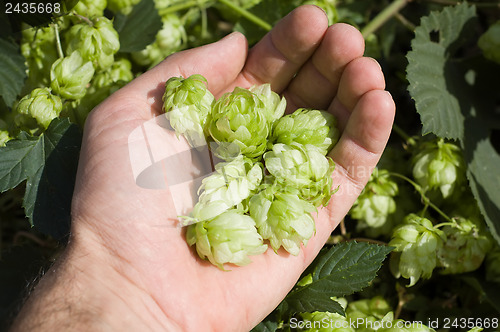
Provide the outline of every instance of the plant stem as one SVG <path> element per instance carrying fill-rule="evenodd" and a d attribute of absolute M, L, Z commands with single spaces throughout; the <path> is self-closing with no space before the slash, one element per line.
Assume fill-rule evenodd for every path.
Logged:
<path fill-rule="evenodd" d="M 398 12 L 394 16 L 402 25 L 408 29 L 408 30 L 413 31 L 415 30 L 416 26 L 405 17 Z"/>
<path fill-rule="evenodd" d="M 392 4 L 387 7 L 382 11 L 367 24 L 361 31 L 364 38 L 366 38 L 377 30 L 383 25 L 391 18 L 403 8 L 404 8 L 410 0 L 395 0 Z"/>
<path fill-rule="evenodd" d="M 273 27 L 268 23 L 252 13 L 238 6 L 227 0 L 217 0 L 221 3 L 225 5 L 240 15 L 244 17 L 253 23 L 267 31 L 270 31 Z"/>
<path fill-rule="evenodd" d="M 393 130 L 404 140 L 409 144 L 411 145 L 414 143 L 414 139 L 405 132 L 402 128 L 395 124 L 393 124 Z"/>
<path fill-rule="evenodd" d="M 188 1 L 173 5 L 163 9 L 159 10 L 159 15 L 163 17 L 164 16 L 168 14 L 183 10 L 188 9 L 192 7 L 197 6 L 199 5 L 199 1 L 195 0 L 191 0 L 193 1 Z"/>
<path fill-rule="evenodd" d="M 422 187 L 412 180 L 405 176 L 401 174 L 393 172 L 390 172 L 390 175 L 401 178 L 409 183 L 414 187 L 416 191 L 418 191 L 422 198 L 424 205 L 428 205 L 446 220 L 452 224 L 453 220 L 441 210 L 426 196 Z"/>
<path fill-rule="evenodd" d="M 58 25 L 56 22 L 54 25 L 54 29 L 56 41 L 56 45 L 59 58 L 64 58 L 64 54 L 63 52 L 61 43 L 60 38 Z"/>

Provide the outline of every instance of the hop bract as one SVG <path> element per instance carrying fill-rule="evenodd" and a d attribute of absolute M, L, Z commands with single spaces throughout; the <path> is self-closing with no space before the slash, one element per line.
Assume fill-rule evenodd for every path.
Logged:
<path fill-rule="evenodd" d="M 363 191 L 354 204 L 349 214 L 354 218 L 363 221 L 370 227 L 376 228 L 381 227 L 388 221 L 390 217 L 396 210 L 396 203 L 394 198 L 398 193 L 398 188 L 397 183 L 392 180 L 388 171 L 384 170 L 375 169 Z"/>
<path fill-rule="evenodd" d="M 420 217 L 414 214 L 410 214 L 405 218 L 404 223 L 396 228 L 389 246 L 395 246 L 394 252 L 401 254 L 399 256 L 398 271 L 403 277 L 410 280 L 409 287 L 413 286 L 420 278 L 429 279 L 437 263 L 437 257 L 436 252 L 442 248 L 443 244 L 446 239 L 446 235 L 440 230 L 434 227 L 431 221 L 423 217 Z"/>
<path fill-rule="evenodd" d="M 58 117 L 62 109 L 62 102 L 59 97 L 51 93 L 50 88 L 36 88 L 29 94 L 21 99 L 18 104 L 16 110 L 19 115 L 16 119 L 17 124 L 22 126 L 31 118 L 35 119 L 38 124 L 45 129 L 47 128 L 53 119 Z"/>
<path fill-rule="evenodd" d="M 217 100 L 213 105 L 208 126 L 208 130 L 212 138 L 218 143 L 230 143 L 228 144 L 220 144 L 216 154 L 223 159 L 229 159 L 235 156 L 233 152 L 235 148 L 248 158 L 259 159 L 266 150 L 267 143 L 270 127 L 267 114 L 274 114 L 274 110 L 270 111 L 265 109 L 265 103 L 255 94 L 248 90 L 236 87 L 233 92 L 227 93 Z"/>
<path fill-rule="evenodd" d="M 200 75 L 192 75 L 186 79 L 179 77 L 170 78 L 166 83 L 166 88 L 163 96 L 164 108 L 171 125 L 175 130 L 178 137 L 182 134 L 186 137 L 191 146 L 206 146 L 205 130 L 207 117 L 210 112 L 214 98 L 206 86 L 206 79 Z"/>
<path fill-rule="evenodd" d="M 51 81 L 52 79 L 51 87 L 56 93 L 65 98 L 74 100 L 82 98 L 86 93 L 86 89 L 94 74 L 94 69 L 90 61 L 85 62 L 78 51 L 74 51 L 70 56 L 56 60 L 53 64 L 51 70 Z"/>
<path fill-rule="evenodd" d="M 281 97 L 276 93 L 271 90 L 271 85 L 268 83 L 252 87 L 249 90 L 258 96 L 258 97 L 264 104 L 264 115 L 267 119 L 267 121 L 271 124 L 282 117 L 285 111 L 286 107 L 286 101 L 284 97 Z"/>
<path fill-rule="evenodd" d="M 493 241 L 479 222 L 464 218 L 456 218 L 453 224 L 443 227 L 443 231 L 446 235 L 446 241 L 443 246 L 439 249 L 437 253 L 439 261 L 439 266 L 444 268 L 441 272 L 445 274 L 453 274 L 469 272 L 477 269 L 482 263 L 486 254 L 493 247 Z"/>
<path fill-rule="evenodd" d="M 216 172 L 203 179 L 202 184 L 198 190 L 202 192 L 197 203 L 192 212 L 192 218 L 197 222 L 211 219 L 232 208 L 239 204 L 250 196 L 257 188 L 260 184 L 263 176 L 263 171 L 260 163 L 253 163 L 241 155 L 230 162 L 219 163 L 215 166 Z"/>
<path fill-rule="evenodd" d="M 276 251 L 282 246 L 286 250 L 293 255 L 299 255 L 301 243 L 305 245 L 315 232 L 315 224 L 313 219 L 311 213 L 316 211 L 315 207 L 310 203 L 299 197 L 298 193 L 287 192 L 285 187 L 277 185 L 270 185 L 263 190 L 251 197 L 249 203 L 249 212 L 256 222 L 256 227 L 263 238 L 269 240 L 272 248 Z"/>
<path fill-rule="evenodd" d="M 251 216 L 245 215 L 238 211 L 231 210 L 223 213 L 211 220 L 204 221 L 188 226 L 186 237 L 187 243 L 191 246 L 196 244 L 196 250 L 199 256 L 203 259 L 207 259 L 213 264 L 222 269 L 224 264 L 229 263 L 235 264 L 241 266 L 249 264 L 251 261 L 248 256 L 261 254 L 267 250 L 267 246 L 263 242 L 262 238 L 257 232 L 254 221 Z"/>
<path fill-rule="evenodd" d="M 273 145 L 272 150 L 264 154 L 264 159 L 266 168 L 276 179 L 280 183 L 297 188 L 300 192 L 301 197 L 313 203 L 316 207 L 321 205 L 326 206 L 332 194 L 332 180 L 331 176 L 334 169 L 334 164 L 331 158 L 326 157 L 313 145 L 308 144 L 304 145 L 297 143 L 293 143 L 289 145 L 279 143 Z"/>
<path fill-rule="evenodd" d="M 430 142 L 424 143 L 421 151 L 416 156 L 414 160 L 413 175 L 417 182 L 426 189 L 439 189 L 445 198 L 451 195 L 456 185 L 464 180 L 465 176 L 465 167 L 462 155 L 460 149 L 457 145 L 450 143 L 446 143 L 442 138 Z"/>
<path fill-rule="evenodd" d="M 279 119 L 274 126 L 272 133 L 271 140 L 274 143 L 281 143 L 289 145 L 293 142 L 299 143 L 304 145 L 309 144 L 315 145 L 323 155 L 326 155 L 338 140 L 339 136 L 339 132 L 336 126 L 336 118 L 328 112 L 317 110 L 300 108 L 290 115 L 286 115 Z"/>
<path fill-rule="evenodd" d="M 485 33 L 480 37 L 478 41 L 478 45 L 482 50 L 485 57 L 490 60 L 500 63 L 500 20 L 495 23 L 491 25 Z"/>
<path fill-rule="evenodd" d="M 82 23 L 72 26 L 65 36 L 67 43 L 66 53 L 70 54 L 78 49 L 83 59 L 91 62 L 95 68 L 104 69 L 110 66 L 114 60 L 114 55 L 120 48 L 118 32 L 114 29 L 112 21 L 104 17 L 98 17 L 93 20 L 93 25 Z"/>

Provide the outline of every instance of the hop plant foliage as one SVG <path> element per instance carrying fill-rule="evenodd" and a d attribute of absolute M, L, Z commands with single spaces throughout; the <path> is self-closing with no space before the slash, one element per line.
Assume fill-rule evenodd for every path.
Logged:
<path fill-rule="evenodd" d="M 490 60 L 500 63 L 500 20 L 490 26 L 486 32 L 480 37 L 478 41 L 478 45 L 481 49 L 485 57 Z"/>

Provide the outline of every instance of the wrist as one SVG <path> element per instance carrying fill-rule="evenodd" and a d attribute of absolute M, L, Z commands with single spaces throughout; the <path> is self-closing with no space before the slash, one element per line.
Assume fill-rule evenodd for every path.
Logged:
<path fill-rule="evenodd" d="M 179 330 L 171 324 L 149 294 L 120 274 L 116 268 L 116 257 L 111 257 L 103 246 L 97 241 L 92 241 L 92 234 L 85 233 L 73 236 L 71 242 L 57 261 L 45 274 L 33 291 L 18 316 L 12 327 L 12 331 L 36 330 L 40 331 L 65 330 L 123 331 L 132 330 Z"/>

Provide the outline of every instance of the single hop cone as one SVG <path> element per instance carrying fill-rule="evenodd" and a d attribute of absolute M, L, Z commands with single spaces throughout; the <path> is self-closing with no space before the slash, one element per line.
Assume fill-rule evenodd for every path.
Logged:
<path fill-rule="evenodd" d="M 316 311 L 311 313 L 301 313 L 300 315 L 302 319 L 301 323 L 305 327 L 302 329 L 301 327 L 300 331 L 309 332 L 355 332 L 356 330 L 352 327 L 350 325 L 348 317 L 345 317 L 337 313 L 323 312 Z"/>
<path fill-rule="evenodd" d="M 174 77 L 169 79 L 166 83 L 165 92 L 163 96 L 164 108 L 168 120 L 176 132 L 177 137 L 183 135 L 192 147 L 199 147 L 207 145 L 205 134 L 207 118 L 210 112 L 214 97 L 207 88 L 207 81 L 202 75 L 193 75 L 185 79 L 181 77 Z"/>
<path fill-rule="evenodd" d="M 196 244 L 196 250 L 200 258 L 209 260 L 213 264 L 224 270 L 224 264 L 231 263 L 240 266 L 248 265 L 251 261 L 249 256 L 263 254 L 267 249 L 267 245 L 263 244 L 262 238 L 257 232 L 255 225 L 255 221 L 249 216 L 237 211 L 230 210 L 219 215 L 214 219 L 196 223 L 188 226 L 186 237 L 187 243 L 191 246 Z"/>
<path fill-rule="evenodd" d="M 353 205 L 349 213 L 351 217 L 358 220 L 363 223 L 363 226 L 375 228 L 380 228 L 390 221 L 391 216 L 396 212 L 396 202 L 394 198 L 399 192 L 397 183 L 391 179 L 389 172 L 386 170 L 376 168 L 372 173 L 369 180 L 364 189 Z"/>
<path fill-rule="evenodd" d="M 265 153 L 264 156 L 265 165 L 270 174 L 274 176 L 278 182 L 285 186 L 291 186 L 298 189 L 301 197 L 310 202 L 317 207 L 321 205 L 326 206 L 328 203 L 333 193 L 332 188 L 332 176 L 334 168 L 334 163 L 332 159 L 324 156 L 316 146 L 308 144 L 304 145 L 297 143 L 293 143 L 289 145 L 279 143 L 273 145 L 272 150 Z"/>
<path fill-rule="evenodd" d="M 337 122 L 336 118 L 331 114 L 325 111 L 301 108 L 291 114 L 281 117 L 274 125 L 270 141 L 273 143 L 281 143 L 289 145 L 293 142 L 304 144 L 311 144 L 317 147 L 323 155 L 326 155 L 337 142 L 339 138 L 340 134 L 336 126 Z"/>
<path fill-rule="evenodd" d="M 283 187 L 278 184 L 263 185 L 264 189 L 250 198 L 249 205 L 249 212 L 256 222 L 259 234 L 265 239 L 269 240 L 271 246 L 276 252 L 282 245 L 286 251 L 294 255 L 299 255 L 301 243 L 306 245 L 308 240 L 312 237 L 315 231 L 315 224 L 311 214 L 317 210 L 312 204 L 304 200 L 296 193 L 288 191 Z"/>
<path fill-rule="evenodd" d="M 455 218 L 453 225 L 447 225 L 441 230 L 445 233 L 447 238 L 443 246 L 437 252 L 439 262 L 439 266 L 444 269 L 440 273 L 447 274 L 455 274 L 469 272 L 476 270 L 482 263 L 486 254 L 493 247 L 493 242 L 491 238 L 479 222 L 474 221 L 470 219 L 460 218 Z"/>
<path fill-rule="evenodd" d="M 87 90 L 87 86 L 91 80 L 94 74 L 94 69 L 91 62 L 83 59 L 78 51 L 74 51 L 69 56 L 57 60 L 53 63 L 50 76 L 52 81 L 51 86 L 52 90 L 62 97 L 67 99 L 78 100 L 85 96 Z"/>
<path fill-rule="evenodd" d="M 421 150 L 414 159 L 413 174 L 416 181 L 425 189 L 439 189 L 445 199 L 450 196 L 456 186 L 465 180 L 465 164 L 462 157 L 460 148 L 456 145 L 452 143 L 448 143 L 440 138 L 438 139 L 424 143 Z"/>
<path fill-rule="evenodd" d="M 60 98 L 52 93 L 49 88 L 36 88 L 29 94 L 21 99 L 17 105 L 16 110 L 18 114 L 16 118 L 16 123 L 21 127 L 30 122 L 30 119 L 35 119 L 40 126 L 45 129 L 47 128 L 52 120 L 58 117 L 62 109 L 62 102 Z"/>
<path fill-rule="evenodd" d="M 414 214 L 410 214 L 405 218 L 404 223 L 399 226 L 395 229 L 389 245 L 395 247 L 394 251 L 399 259 L 396 272 L 405 278 L 410 280 L 408 287 L 414 286 L 420 278 L 429 279 L 433 271 L 437 264 L 437 257 L 436 252 L 442 248 L 446 238 L 445 233 L 434 227 L 431 221 L 423 217 L 420 217 Z"/>

